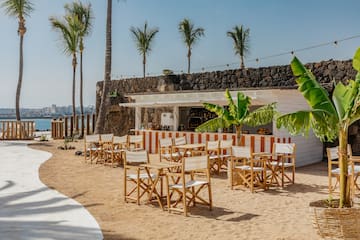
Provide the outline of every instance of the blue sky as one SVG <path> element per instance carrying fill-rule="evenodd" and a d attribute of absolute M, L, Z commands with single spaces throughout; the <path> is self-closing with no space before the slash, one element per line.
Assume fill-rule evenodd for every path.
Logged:
<path fill-rule="evenodd" d="M 150 27 L 158 27 L 159 31 L 154 41 L 152 51 L 148 57 L 147 71 L 151 75 L 159 75 L 165 68 L 185 72 L 187 67 L 186 50 L 177 28 L 179 22 L 185 17 L 191 19 L 194 24 L 205 28 L 205 36 L 193 47 L 192 64 L 192 71 L 211 71 L 224 69 L 227 63 L 231 68 L 237 68 L 239 59 L 234 53 L 231 39 L 225 34 L 236 25 L 243 24 L 250 29 L 251 52 L 244 64 L 248 67 L 257 67 L 289 64 L 291 58 L 290 54 L 275 58 L 261 59 L 263 57 L 349 37 L 360 34 L 360 16 L 358 12 L 360 8 L 360 1 L 352 0 L 306 0 L 300 1 L 278 0 L 226 0 L 222 1 L 208 0 L 133 0 L 119 1 L 113 0 L 113 53 L 112 78 L 142 76 L 142 62 L 129 31 L 130 26 L 141 27 L 147 20 Z M 63 105 L 71 105 L 72 77 L 71 58 L 63 54 L 59 37 L 51 28 L 48 20 L 49 16 L 63 16 L 63 5 L 71 1 L 33 0 L 35 10 L 27 20 L 27 31 L 24 42 L 24 74 L 21 101 L 21 107 L 44 107 L 52 104 Z M 105 25 L 106 1 L 91 0 L 93 11 L 95 16 L 92 33 L 85 43 L 84 64 L 85 85 L 84 90 L 84 105 L 95 105 L 96 82 L 103 79 L 104 71 Z M 0 107 L 15 107 L 15 94 L 18 75 L 18 52 L 19 40 L 17 34 L 17 20 L 5 15 L 3 9 L 0 9 L 0 28 L 1 32 L 0 59 Z M 312 62 L 331 59 L 350 59 L 360 43 L 360 37 L 348 41 L 303 52 L 295 53 L 303 62 Z M 259 63 L 253 60 L 260 57 Z M 78 95 L 76 99 L 78 105 Z"/>

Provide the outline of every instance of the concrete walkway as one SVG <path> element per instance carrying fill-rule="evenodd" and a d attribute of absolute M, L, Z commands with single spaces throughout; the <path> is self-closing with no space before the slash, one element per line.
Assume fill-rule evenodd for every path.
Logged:
<path fill-rule="evenodd" d="M 54 190 L 48 188 L 39 180 L 38 170 L 40 165 L 51 157 L 49 153 L 28 148 L 26 143 L 20 142 L 0 142 L 0 239 L 12 239 L 16 240 L 29 239 L 37 239 L 82 240 L 103 239 L 102 233 L 97 222 L 84 207 L 74 200 L 67 197 Z"/>

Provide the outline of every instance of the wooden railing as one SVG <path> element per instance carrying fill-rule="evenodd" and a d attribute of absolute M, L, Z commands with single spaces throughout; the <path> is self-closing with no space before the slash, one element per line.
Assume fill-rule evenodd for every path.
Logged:
<path fill-rule="evenodd" d="M 7 121 L 0 121 L 0 129 L 1 139 L 4 140 L 29 140 L 34 139 L 35 123 L 34 121 L 18 121 L 11 120 Z"/>
<path fill-rule="evenodd" d="M 66 137 L 73 136 L 76 134 L 82 136 L 91 134 L 94 132 L 96 120 L 95 118 L 95 114 L 89 114 L 85 115 L 77 115 L 75 120 L 73 116 L 66 116 L 62 118 L 57 119 L 53 119 L 51 123 L 51 135 L 53 139 L 62 139 Z"/>

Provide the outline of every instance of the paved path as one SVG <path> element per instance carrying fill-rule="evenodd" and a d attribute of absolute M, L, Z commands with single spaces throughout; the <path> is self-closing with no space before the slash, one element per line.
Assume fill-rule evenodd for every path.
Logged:
<path fill-rule="evenodd" d="M 40 165 L 51 157 L 50 153 L 31 149 L 27 147 L 26 143 L 16 142 L 0 142 L 0 239 L 19 240 L 57 239 L 62 240 L 90 240 L 103 239 L 102 233 L 96 221 L 84 207 L 74 200 L 67 197 L 54 190 L 48 188 L 39 180 L 38 170 Z"/>

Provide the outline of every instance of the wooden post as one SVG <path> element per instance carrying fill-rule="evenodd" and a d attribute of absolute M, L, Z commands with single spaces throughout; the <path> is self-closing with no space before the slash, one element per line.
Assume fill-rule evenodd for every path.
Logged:
<path fill-rule="evenodd" d="M 94 113 L 92 116 L 92 133 L 96 132 L 95 131 L 96 117 L 96 116 Z"/>
<path fill-rule="evenodd" d="M 64 129 L 65 127 L 65 132 L 64 137 L 68 137 L 68 117 L 65 116 L 64 119 L 65 124 Z"/>
<path fill-rule="evenodd" d="M 74 125 L 74 119 L 72 115 L 70 118 L 70 136 L 73 137 Z"/>
<path fill-rule="evenodd" d="M 90 133 L 90 116 L 88 113 L 86 116 L 86 135 L 89 135 Z"/>
<path fill-rule="evenodd" d="M 81 137 L 84 137 L 84 131 L 85 125 L 84 127 L 85 123 L 84 121 L 85 119 L 84 120 L 85 116 L 83 115 L 81 115 Z"/>
<path fill-rule="evenodd" d="M 75 129 L 78 134 L 79 131 L 79 117 L 77 114 L 75 117 Z"/>

